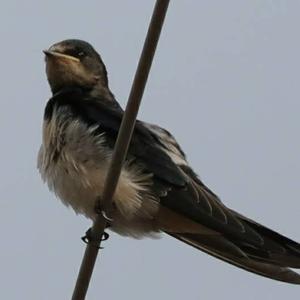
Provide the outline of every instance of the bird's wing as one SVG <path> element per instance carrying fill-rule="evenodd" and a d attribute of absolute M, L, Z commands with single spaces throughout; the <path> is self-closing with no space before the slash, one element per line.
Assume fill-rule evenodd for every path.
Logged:
<path fill-rule="evenodd" d="M 291 283 L 300 284 L 300 276 L 288 267 L 300 268 L 300 245 L 293 241 L 253 221 L 226 207 L 214 193 L 207 188 L 188 165 L 183 152 L 172 135 L 167 131 L 155 125 L 144 125 L 157 135 L 169 155 L 186 176 L 187 184 L 183 190 L 173 186 L 166 196 L 160 198 L 164 209 L 160 209 L 159 221 L 163 230 L 170 235 L 195 247 L 211 255 L 243 269 L 270 278 Z"/>
<path fill-rule="evenodd" d="M 240 249 L 235 245 L 225 238 L 223 237 L 204 236 L 200 234 L 193 235 L 189 234 L 168 233 L 172 236 L 202 251 L 228 263 L 245 270 L 262 276 L 276 280 L 294 284 L 300 284 L 300 275 L 287 267 L 282 267 L 275 264 L 262 262 L 259 260 L 248 257 L 245 253 L 239 253 Z"/>

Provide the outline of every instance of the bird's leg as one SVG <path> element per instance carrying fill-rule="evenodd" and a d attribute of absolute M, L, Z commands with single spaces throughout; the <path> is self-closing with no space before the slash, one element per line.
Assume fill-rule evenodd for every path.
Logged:
<path fill-rule="evenodd" d="M 89 228 L 81 239 L 87 244 L 93 243 L 97 243 L 97 244 L 103 241 L 105 241 L 109 238 L 109 234 L 108 233 L 104 231 L 101 236 L 97 236 L 95 237 L 92 232 L 92 228 Z M 106 210 L 102 207 L 101 202 L 101 198 L 100 196 L 96 198 L 95 206 L 94 210 L 95 209 L 96 214 L 101 214 L 103 217 L 107 222 L 107 224 L 106 228 L 110 226 L 110 223 L 114 220 L 107 214 Z M 102 247 L 99 247 L 99 249 L 102 249 Z"/>
<path fill-rule="evenodd" d="M 101 204 L 101 199 L 99 196 L 96 200 L 95 211 L 97 214 L 101 214 L 105 220 L 109 223 L 113 222 L 113 218 L 110 216 L 112 211 L 110 210 L 109 214 L 108 211 L 108 210 L 104 208 Z"/>

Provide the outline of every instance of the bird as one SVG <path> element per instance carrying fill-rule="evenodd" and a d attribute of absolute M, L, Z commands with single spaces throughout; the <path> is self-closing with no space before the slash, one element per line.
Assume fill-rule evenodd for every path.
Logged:
<path fill-rule="evenodd" d="M 112 201 L 112 209 L 108 224 L 108 229 L 121 235 L 136 238 L 155 237 L 163 232 L 210 255 L 242 269 L 268 278 L 294 284 L 300 284 L 300 275 L 292 269 L 300 268 L 300 244 L 264 226 L 225 206 L 218 196 L 207 187 L 191 167 L 182 149 L 170 132 L 156 125 L 137 120 L 128 151 Z M 105 178 L 111 159 L 118 132 L 124 112 L 109 88 L 107 71 L 101 57 L 91 44 L 77 39 L 68 39 L 56 43 L 44 51 L 47 77 L 52 95 L 45 106 L 42 130 L 42 141 L 38 156 L 38 169 L 44 182 L 66 206 L 72 207 L 75 212 L 93 220 L 98 216 L 94 204 L 101 199 Z"/>

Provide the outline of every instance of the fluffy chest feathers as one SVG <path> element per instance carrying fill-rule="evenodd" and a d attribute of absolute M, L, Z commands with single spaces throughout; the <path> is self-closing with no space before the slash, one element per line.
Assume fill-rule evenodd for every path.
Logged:
<path fill-rule="evenodd" d="M 66 205 L 70 205 L 77 213 L 81 213 L 92 219 L 95 217 L 94 208 L 96 199 L 101 199 L 106 173 L 112 154 L 112 150 L 107 144 L 104 132 L 96 134 L 99 125 L 95 126 L 89 126 L 74 116 L 71 110 L 66 106 L 54 106 L 50 117 L 44 119 L 43 130 L 43 139 L 38 158 L 38 167 L 44 181 L 46 181 L 49 187 Z M 121 176 L 113 199 L 116 209 L 114 220 L 113 228 L 120 233 L 127 234 L 136 236 L 145 231 L 156 231 L 153 227 L 152 220 L 157 211 L 158 204 L 149 191 L 149 188 L 152 183 L 150 174 L 145 173 L 139 166 L 131 164 L 127 162 L 122 169 Z M 148 219 L 150 222 L 143 222 Z M 145 224 L 140 227 L 140 223 Z"/>

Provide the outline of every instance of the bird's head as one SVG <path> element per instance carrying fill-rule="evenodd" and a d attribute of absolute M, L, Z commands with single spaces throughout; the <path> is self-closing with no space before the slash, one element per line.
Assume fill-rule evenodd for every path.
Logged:
<path fill-rule="evenodd" d="M 108 89 L 108 82 L 106 68 L 102 61 L 100 56 L 89 43 L 81 40 L 69 39 L 57 43 L 51 46 L 48 50 L 44 50 L 45 56 L 47 77 L 53 94 L 65 88 L 73 87 L 77 87 L 90 90 L 97 89 Z"/>

